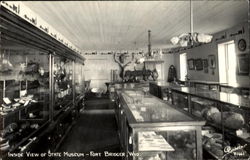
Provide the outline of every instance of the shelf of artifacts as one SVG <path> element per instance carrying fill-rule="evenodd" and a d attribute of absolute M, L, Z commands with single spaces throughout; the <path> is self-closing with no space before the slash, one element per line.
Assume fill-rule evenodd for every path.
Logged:
<path fill-rule="evenodd" d="M 178 104 L 181 103 L 186 104 L 188 110 L 186 111 L 197 117 L 200 117 L 206 120 L 206 126 L 203 127 L 203 146 L 206 151 L 211 154 L 214 158 L 218 159 L 222 159 L 222 157 L 225 153 L 224 148 L 229 147 L 233 148 L 234 147 L 248 145 L 250 144 L 250 128 L 249 126 L 250 122 L 249 99 L 235 94 L 216 92 L 218 91 L 204 91 L 192 89 L 181 89 L 174 89 L 174 93 L 177 90 L 178 94 L 174 94 L 174 96 L 179 97 L 179 95 L 183 94 L 185 98 L 180 102 L 175 104 L 179 107 Z M 249 157 L 249 146 L 245 146 L 245 147 L 238 151 L 242 153 L 240 158 Z M 227 154 L 227 156 L 236 156 L 231 154 Z M 173 98 L 175 101 L 180 98 Z"/>
<path fill-rule="evenodd" d="M 203 127 L 203 143 L 204 149 L 211 153 L 214 157 L 218 159 L 222 159 L 225 154 L 224 148 L 229 148 L 227 147 L 233 148 L 239 146 L 244 146 L 245 144 L 249 145 L 250 143 L 249 117 L 249 111 L 244 110 L 244 109 L 230 106 L 220 103 L 212 103 L 208 101 L 204 100 L 198 100 L 197 102 L 197 98 L 192 98 L 192 105 L 195 106 L 192 110 L 192 114 L 199 117 L 203 117 L 206 121 L 206 126 Z M 250 156 L 249 151 L 249 147 L 244 147 L 238 151 L 243 154 L 240 158 L 246 158 Z M 197 106 L 202 106 L 200 112 Z M 203 101 L 200 104 L 199 101 Z M 238 158 L 240 157 L 233 157 Z"/>

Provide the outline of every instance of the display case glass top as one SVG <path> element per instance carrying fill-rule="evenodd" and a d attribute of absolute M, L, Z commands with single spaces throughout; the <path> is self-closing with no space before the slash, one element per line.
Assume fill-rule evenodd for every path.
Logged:
<path fill-rule="evenodd" d="M 154 82 L 150 82 L 153 83 L 159 86 L 164 86 L 162 87 L 167 86 L 171 86 L 173 84 L 163 81 L 158 81 Z"/>
<path fill-rule="evenodd" d="M 217 101 L 226 103 L 235 105 L 237 106 L 250 108 L 250 101 L 249 97 L 245 97 L 237 94 L 221 92 L 217 91 L 206 90 L 202 90 L 190 87 L 180 87 L 178 88 L 172 88 L 172 90 L 179 92 L 181 92 L 195 96 L 204 98 Z"/>
<path fill-rule="evenodd" d="M 215 81 L 199 80 L 189 80 L 188 82 L 196 83 L 207 84 L 225 84 L 227 83 L 223 83 Z"/>
<path fill-rule="evenodd" d="M 130 90 L 132 91 L 126 91 L 122 92 L 122 95 L 127 105 L 130 112 L 131 112 L 136 123 L 140 123 L 142 122 L 149 123 L 153 124 L 159 122 L 165 123 L 172 122 L 178 122 L 176 123 L 171 123 L 176 126 L 180 121 L 179 125 L 183 125 L 185 122 L 190 123 L 192 123 L 192 125 L 195 125 L 194 121 L 198 120 L 168 105 L 159 99 L 155 97 L 150 95 L 146 95 L 141 91 L 134 91 Z"/>
<path fill-rule="evenodd" d="M 183 85 L 182 85 L 171 83 L 164 81 L 157 81 L 153 82 L 149 82 L 152 83 L 160 87 L 170 87 L 168 88 L 177 87 L 183 87 Z"/>
<path fill-rule="evenodd" d="M 250 89 L 250 85 L 245 85 L 237 83 L 232 83 L 234 84 L 219 84 L 223 87 L 227 87 L 238 88 L 246 88 Z"/>

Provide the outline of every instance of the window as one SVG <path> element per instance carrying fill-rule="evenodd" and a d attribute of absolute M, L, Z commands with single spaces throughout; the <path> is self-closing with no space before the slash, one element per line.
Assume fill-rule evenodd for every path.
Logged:
<path fill-rule="evenodd" d="M 186 53 L 182 53 L 181 55 L 180 53 L 180 80 L 184 81 L 187 74 L 187 57 Z"/>
<path fill-rule="evenodd" d="M 229 41 L 231 42 L 221 43 L 223 44 L 218 44 L 218 49 L 219 67 L 219 78 L 221 83 L 235 84 L 236 82 L 236 58 L 235 45 L 234 41 Z"/>

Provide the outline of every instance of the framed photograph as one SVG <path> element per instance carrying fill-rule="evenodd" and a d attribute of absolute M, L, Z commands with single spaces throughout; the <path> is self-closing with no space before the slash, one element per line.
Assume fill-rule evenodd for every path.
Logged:
<path fill-rule="evenodd" d="M 203 61 L 204 73 L 208 73 L 208 59 L 203 59 Z"/>
<path fill-rule="evenodd" d="M 202 59 L 196 59 L 195 62 L 195 66 L 196 70 L 203 70 L 203 63 Z"/>
<path fill-rule="evenodd" d="M 248 75 L 249 73 L 249 69 L 250 71 L 249 66 L 250 68 L 249 62 L 250 64 L 249 58 L 249 54 L 241 54 L 237 55 L 237 74 L 240 75 Z"/>
<path fill-rule="evenodd" d="M 208 59 L 203 59 L 203 66 L 204 68 L 208 68 Z"/>
<path fill-rule="evenodd" d="M 209 65 L 211 69 L 215 69 L 216 68 L 216 64 L 215 55 L 209 55 L 208 58 L 208 65 Z"/>
<path fill-rule="evenodd" d="M 194 70 L 195 68 L 194 63 L 194 59 L 188 59 L 188 66 L 189 70 Z"/>

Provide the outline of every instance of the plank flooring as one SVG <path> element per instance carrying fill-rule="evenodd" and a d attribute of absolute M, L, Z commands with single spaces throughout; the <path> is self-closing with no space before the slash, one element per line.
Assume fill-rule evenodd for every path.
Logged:
<path fill-rule="evenodd" d="M 107 106 L 107 99 L 100 100 L 100 99 L 96 101 L 95 105 L 93 98 L 91 104 L 95 106 L 94 109 L 91 109 L 91 105 L 85 110 L 81 113 L 79 118 L 67 137 L 62 144 L 58 151 L 59 152 L 81 153 L 85 153 L 86 157 L 76 158 L 69 158 L 72 160 L 100 160 L 104 159 L 111 160 L 118 160 L 121 158 L 115 157 L 104 157 L 104 151 L 115 152 L 120 152 L 120 147 L 114 111 L 113 109 L 103 107 L 102 105 Z M 92 151 L 102 153 L 102 156 L 94 157 L 86 155 Z M 60 160 L 65 160 L 69 159 L 68 157 L 60 158 Z M 59 160 L 59 159 L 54 158 L 55 160 Z M 101 103 L 103 100 L 103 104 Z"/>

